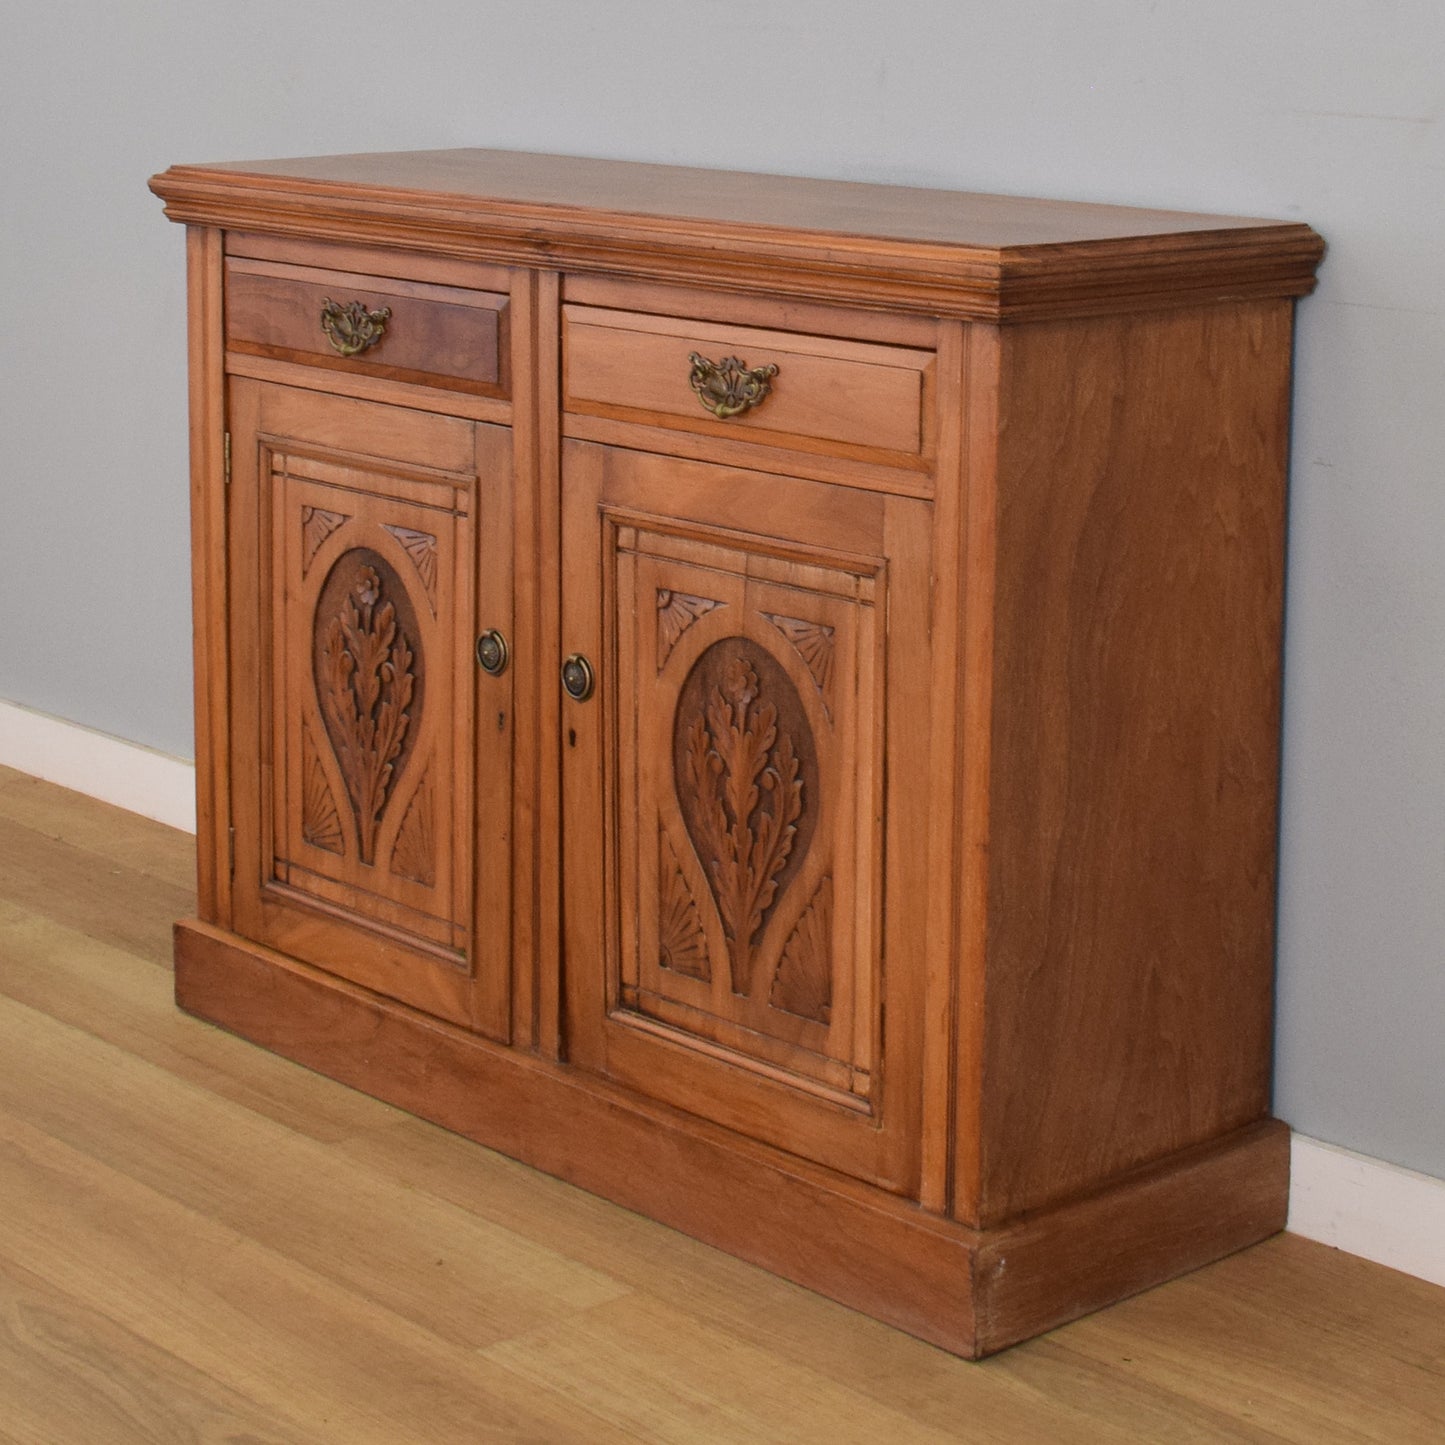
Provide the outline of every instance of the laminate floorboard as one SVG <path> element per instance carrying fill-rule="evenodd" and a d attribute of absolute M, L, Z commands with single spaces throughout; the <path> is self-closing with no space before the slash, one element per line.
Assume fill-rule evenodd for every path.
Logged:
<path fill-rule="evenodd" d="M 191 839 L 159 825 L 0 768 L 0 1445 L 211 1445 L 467 1445 L 471 1442 L 901 1442 L 1100 1442 L 1390 1442 L 1445 1442 L 1445 1290 L 1287 1234 L 975 1366 L 280 1059 L 177 1012 L 170 998 L 168 924 L 190 908 Z"/>

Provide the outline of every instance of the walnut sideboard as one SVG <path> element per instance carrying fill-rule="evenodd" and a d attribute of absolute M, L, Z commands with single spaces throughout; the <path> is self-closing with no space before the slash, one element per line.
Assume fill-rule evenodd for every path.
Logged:
<path fill-rule="evenodd" d="M 1283 537 L 1294 299 L 1311 291 L 1323 244 L 1305 225 L 469 150 L 171 168 L 151 184 L 188 232 L 200 915 L 175 929 L 180 1006 L 303 1063 L 967 1356 L 983 1355 L 1260 1239 L 1284 1224 L 1289 1134 L 1269 1113 Z"/>

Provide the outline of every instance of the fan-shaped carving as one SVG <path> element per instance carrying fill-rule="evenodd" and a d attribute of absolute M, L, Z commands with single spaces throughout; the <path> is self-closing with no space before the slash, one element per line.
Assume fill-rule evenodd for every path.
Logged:
<path fill-rule="evenodd" d="M 302 576 L 306 574 L 318 550 L 329 536 L 350 519 L 348 515 L 307 506 L 302 508 L 301 518 L 303 551 Z"/>
<path fill-rule="evenodd" d="M 434 806 L 430 774 L 424 777 L 404 815 L 392 853 L 391 869 L 393 873 L 428 887 L 434 887 L 436 870 L 435 849 Z"/>
<path fill-rule="evenodd" d="M 658 589 L 656 596 L 658 613 L 657 666 L 660 671 L 678 640 L 697 619 L 724 604 L 717 601 L 667 589 Z"/>
<path fill-rule="evenodd" d="M 301 829 L 303 840 L 311 845 L 339 855 L 345 853 L 341 824 L 334 797 L 309 728 L 302 724 L 302 770 L 303 776 Z"/>
<path fill-rule="evenodd" d="M 435 590 L 437 571 L 437 540 L 434 535 L 396 525 L 386 525 L 384 529 L 399 542 L 415 565 L 434 612 L 436 603 Z"/>
<path fill-rule="evenodd" d="M 682 689 L 675 725 L 674 758 L 678 796 L 688 833 L 708 876 L 728 944 L 732 991 L 750 995 L 754 940 L 804 853 L 816 819 L 804 806 L 817 793 L 811 734 L 796 690 L 777 661 L 750 639 L 732 636 L 712 645 L 699 658 Z"/>
<path fill-rule="evenodd" d="M 835 647 L 835 628 L 824 624 L 764 612 L 764 617 L 784 635 L 797 651 L 807 667 L 831 717 L 831 692 Z"/>
<path fill-rule="evenodd" d="M 379 821 L 415 739 L 414 714 L 420 710 L 420 680 L 414 643 L 416 623 L 406 592 L 389 563 L 369 549 L 358 548 L 341 555 L 319 594 L 315 626 L 314 673 L 323 720 L 356 816 L 361 860 L 372 865 Z"/>
<path fill-rule="evenodd" d="M 832 919 L 832 880 L 825 877 L 785 945 L 774 980 L 770 1000 L 773 1007 L 826 1024 L 830 1021 L 832 973 L 830 963 Z"/>
<path fill-rule="evenodd" d="M 659 835 L 659 950 L 661 966 L 679 974 L 706 981 L 711 979 L 711 968 L 704 931 L 696 903 L 665 832 Z"/>

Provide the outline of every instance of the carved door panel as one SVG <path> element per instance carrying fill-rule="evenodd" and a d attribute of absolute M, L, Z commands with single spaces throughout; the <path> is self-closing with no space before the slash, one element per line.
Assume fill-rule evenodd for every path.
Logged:
<path fill-rule="evenodd" d="M 879 716 L 875 668 L 882 579 L 782 562 L 650 531 L 644 524 L 616 529 L 617 606 L 630 623 L 617 636 L 617 690 L 638 705 L 620 716 L 620 793 L 638 809 L 621 812 L 626 863 L 620 871 L 622 935 L 620 998 L 625 1007 L 866 1098 L 874 1044 L 869 1027 L 873 981 L 854 928 L 856 868 L 850 866 L 854 834 L 872 811 L 877 782 L 865 733 Z"/>
<path fill-rule="evenodd" d="M 910 533 L 927 546 L 927 504 L 569 442 L 564 467 L 566 577 L 600 577 L 595 597 L 564 600 L 564 645 L 590 648 L 598 685 L 592 700 L 566 706 L 569 1047 L 574 1061 L 784 1147 L 904 1191 L 916 1182 L 917 1050 L 901 1046 L 918 1017 L 909 968 L 892 966 L 890 946 L 907 947 L 902 930 L 889 937 L 885 898 L 904 906 L 923 875 L 922 839 L 888 834 L 885 781 L 927 765 L 927 710 L 884 705 L 890 669 L 926 672 L 926 626 L 909 627 L 926 601 L 916 585 L 896 590 L 887 549 Z"/>
<path fill-rule="evenodd" d="M 237 928 L 262 942 L 422 1009 L 505 1036 L 507 1006 L 507 874 L 487 875 L 504 850 L 510 797 L 494 783 L 510 774 L 509 678 L 481 675 L 472 656 L 481 592 L 489 625 L 507 632 L 510 441 L 505 429 L 240 381 L 232 387 L 236 739 L 234 760 Z M 473 722 L 479 703 L 504 722 L 479 736 Z M 474 899 L 480 883 L 488 927 L 474 927 Z"/>

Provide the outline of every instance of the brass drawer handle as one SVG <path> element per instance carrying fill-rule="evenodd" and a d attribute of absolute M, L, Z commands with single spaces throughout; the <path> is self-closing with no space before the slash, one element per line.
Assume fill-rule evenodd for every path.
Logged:
<path fill-rule="evenodd" d="M 689 355 L 690 368 L 689 383 L 705 409 L 720 419 L 726 419 L 743 413 L 761 404 L 771 391 L 771 379 L 778 374 L 779 368 L 776 363 L 748 369 L 738 357 L 728 357 L 716 363 L 694 352 Z"/>
<path fill-rule="evenodd" d="M 322 303 L 320 324 L 333 349 L 342 356 L 353 356 L 377 344 L 382 340 L 391 312 L 389 306 L 369 312 L 362 301 L 354 300 L 341 305 L 327 297 Z"/>

